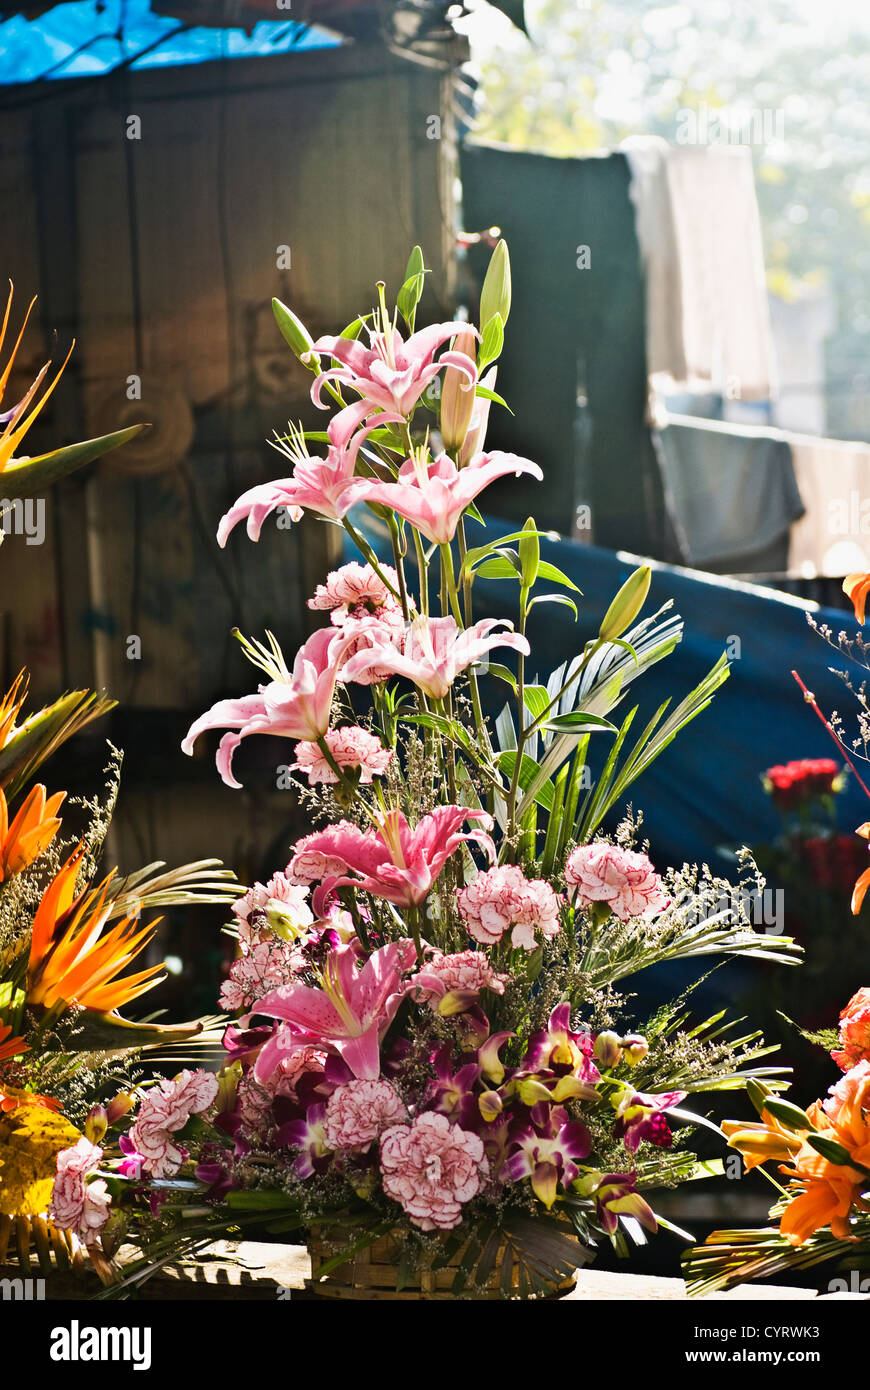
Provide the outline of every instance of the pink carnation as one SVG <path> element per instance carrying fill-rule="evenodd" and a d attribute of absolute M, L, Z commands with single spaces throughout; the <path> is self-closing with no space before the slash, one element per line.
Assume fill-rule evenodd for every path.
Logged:
<path fill-rule="evenodd" d="M 137 1118 L 129 1133 L 129 1141 L 136 1153 L 142 1157 L 142 1170 L 156 1178 L 168 1177 L 178 1171 L 187 1156 L 187 1150 L 174 1142 L 173 1135 L 184 1127 L 191 1115 L 203 1112 L 216 1098 L 218 1087 L 216 1076 L 204 1070 L 183 1071 L 173 1080 L 165 1079 L 148 1090 L 141 1101 Z"/>
<path fill-rule="evenodd" d="M 298 1036 L 282 1023 L 276 1036 L 288 1045 L 280 1049 L 280 1059 L 270 1072 L 259 1069 L 257 1081 L 270 1097 L 286 1096 L 296 1100 L 296 1086 L 302 1076 L 309 1073 L 323 1073 L 327 1053 L 310 1045 L 298 1045 Z"/>
<path fill-rule="evenodd" d="M 850 1000 L 840 1015 L 839 1024 L 840 1049 L 832 1052 L 832 1058 L 842 1071 L 849 1071 L 861 1061 L 870 1058 L 870 988 L 862 987 Z"/>
<path fill-rule="evenodd" d="M 339 670 L 343 670 L 352 657 L 376 647 L 404 647 L 406 626 L 400 607 L 394 610 L 385 608 L 378 615 L 347 619 L 342 625 L 343 636 L 352 638 L 343 652 Z M 361 685 L 380 684 L 395 674 L 392 666 L 371 666 L 351 676 L 354 682 Z"/>
<path fill-rule="evenodd" d="M 528 880 L 517 866 L 507 865 L 494 868 L 477 876 L 469 885 L 457 894 L 457 905 L 470 935 L 476 940 L 487 945 L 498 943 L 512 926 L 511 945 L 531 951 L 535 949 L 535 931 L 539 930 L 549 940 L 558 933 L 560 900 L 550 885 L 544 880 Z"/>
<path fill-rule="evenodd" d="M 104 1151 L 82 1136 L 75 1145 L 62 1151 L 57 1155 L 56 1170 L 49 1215 L 53 1223 L 60 1228 L 71 1230 L 89 1245 L 95 1242 L 109 1217 L 110 1197 L 103 1179 L 87 1182 L 89 1175 L 97 1171 Z"/>
<path fill-rule="evenodd" d="M 281 939 L 273 937 L 264 941 L 258 941 L 244 949 L 245 953 L 232 963 L 229 974 L 220 991 L 219 1003 L 223 1009 L 231 1011 L 246 1010 L 273 989 L 294 980 L 306 963 L 304 954 Z"/>
<path fill-rule="evenodd" d="M 400 1204 L 416 1226 L 424 1231 L 452 1229 L 461 1222 L 462 1205 L 480 1192 L 490 1171 L 482 1140 L 476 1135 L 450 1123 L 446 1115 L 428 1112 L 417 1117 L 411 1125 L 397 1125 L 382 1134 L 380 1142 L 380 1162 L 383 1187 L 386 1194 Z"/>
<path fill-rule="evenodd" d="M 576 848 L 568 858 L 565 869 L 566 884 L 576 889 L 576 905 L 583 908 L 602 903 L 621 921 L 652 915 L 667 906 L 668 900 L 662 891 L 661 882 L 648 856 L 600 841 Z"/>
<path fill-rule="evenodd" d="M 829 1089 L 828 1097 L 823 1103 L 823 1110 L 835 1122 L 843 1106 L 854 1103 L 859 1093 L 863 1090 L 866 1094 L 870 1085 L 870 1060 L 864 1059 L 843 1075 L 837 1083 Z"/>
<path fill-rule="evenodd" d="M 271 901 L 280 904 L 294 927 L 300 931 L 313 924 L 314 917 L 308 902 L 308 889 L 294 882 L 283 873 L 277 873 L 265 884 L 255 883 L 244 896 L 236 900 L 232 905 L 233 911 L 239 919 L 240 936 L 243 941 L 249 942 L 269 939 L 272 934 L 267 925 L 263 923 L 262 916 Z"/>
<path fill-rule="evenodd" d="M 364 565 L 354 561 L 344 565 L 329 574 L 325 584 L 318 585 L 314 595 L 308 602 L 308 607 L 317 610 L 332 610 L 330 622 L 340 627 L 350 618 L 361 618 L 380 615 L 382 611 L 401 611 L 396 596 L 399 586 L 396 571 L 387 565 L 380 566 L 381 571 L 392 587 L 393 593 L 369 564 Z"/>
<path fill-rule="evenodd" d="M 473 1003 L 481 989 L 487 988 L 498 994 L 503 994 L 509 977 L 496 972 L 486 956 L 476 949 L 448 955 L 432 949 L 422 970 L 411 978 L 409 985 L 414 997 L 421 1002 L 429 1002 L 433 1010 L 444 1012 L 457 1012 Z M 442 1007 L 446 1000 L 448 1008 Z"/>
<path fill-rule="evenodd" d="M 407 1118 L 407 1111 L 402 1099 L 388 1082 L 381 1080 L 354 1080 L 337 1088 L 329 1098 L 326 1108 L 326 1142 L 330 1149 L 363 1152 L 389 1127 L 404 1122 Z"/>
<path fill-rule="evenodd" d="M 385 749 L 378 738 L 362 727 L 350 726 L 329 730 L 324 737 L 335 762 L 343 769 L 360 769 L 360 783 L 371 783 L 375 775 L 383 775 L 393 756 L 389 749 Z M 339 780 L 316 742 L 304 741 L 296 744 L 295 752 L 297 761 L 290 766 L 307 773 L 309 784 L 322 783 L 335 783 Z"/>

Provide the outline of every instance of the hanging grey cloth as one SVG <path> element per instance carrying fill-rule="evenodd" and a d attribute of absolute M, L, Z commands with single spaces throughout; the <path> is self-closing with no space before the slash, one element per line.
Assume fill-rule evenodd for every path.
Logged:
<path fill-rule="evenodd" d="M 789 444 L 780 432 L 684 417 L 669 417 L 666 425 L 654 432 L 654 445 L 659 462 L 668 509 L 685 565 L 722 573 L 774 573 L 786 571 L 790 528 L 805 512 L 797 486 Z"/>

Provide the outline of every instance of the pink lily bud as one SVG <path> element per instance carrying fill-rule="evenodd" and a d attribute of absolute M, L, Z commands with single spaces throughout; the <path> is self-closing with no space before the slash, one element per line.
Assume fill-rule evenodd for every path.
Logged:
<path fill-rule="evenodd" d="M 457 459 L 459 469 L 465 468 L 475 455 L 483 452 L 490 408 L 490 400 L 484 397 L 480 397 L 475 394 L 473 398 L 474 409 L 468 430 Z M 481 386 L 494 392 L 497 375 L 497 367 L 492 367 L 481 380 Z"/>
<path fill-rule="evenodd" d="M 601 1066 L 610 1069 L 618 1064 L 622 1056 L 622 1050 L 619 1036 L 614 1031 L 606 1030 L 597 1035 L 594 1045 L 594 1056 Z"/>
<path fill-rule="evenodd" d="M 631 1067 L 638 1065 L 647 1055 L 649 1051 L 649 1043 L 642 1035 L 629 1035 L 622 1039 L 622 1045 L 625 1059 Z"/>
<path fill-rule="evenodd" d="M 488 1123 L 495 1121 L 502 1112 L 503 1105 L 499 1092 L 487 1090 L 479 1098 L 478 1104 L 481 1116 Z"/>
<path fill-rule="evenodd" d="M 106 1107 L 98 1103 L 91 1107 L 86 1118 L 84 1128 L 85 1137 L 93 1144 L 99 1145 L 109 1128 Z"/>
<path fill-rule="evenodd" d="M 454 452 L 462 447 L 470 426 L 475 403 L 475 381 L 454 367 L 447 367 L 444 373 L 441 397 L 440 424 L 443 443 L 447 450 Z M 454 341 L 452 351 L 462 353 L 474 362 L 476 358 L 475 337 L 473 331 L 459 333 Z"/>

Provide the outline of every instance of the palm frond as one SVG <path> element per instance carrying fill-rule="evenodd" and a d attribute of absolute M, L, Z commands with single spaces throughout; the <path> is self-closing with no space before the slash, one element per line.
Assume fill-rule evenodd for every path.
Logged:
<path fill-rule="evenodd" d="M 138 916 L 142 911 L 169 906 L 195 903 L 227 905 L 243 894 L 244 890 L 232 870 L 225 868 L 219 859 L 209 858 L 184 864 L 166 871 L 165 861 L 155 861 L 122 877 L 114 876 L 108 885 L 107 901 L 110 905 L 109 919 L 121 916 Z"/>
<path fill-rule="evenodd" d="M 41 764 L 57 750 L 63 743 L 93 720 L 102 716 L 115 706 L 116 701 L 103 692 L 75 690 L 62 696 L 56 701 L 31 715 L 19 725 L 12 729 L 0 751 L 0 782 L 9 800 L 18 794 L 34 776 Z"/>

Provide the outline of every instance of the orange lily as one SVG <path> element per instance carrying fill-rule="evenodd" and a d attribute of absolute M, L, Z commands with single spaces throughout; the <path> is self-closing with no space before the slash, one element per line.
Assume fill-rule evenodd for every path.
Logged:
<path fill-rule="evenodd" d="M 868 596 L 870 592 L 870 574 L 864 573 L 854 573 L 846 576 L 843 581 L 842 590 L 850 599 L 853 603 L 856 620 L 863 625 L 865 621 L 865 609 Z"/>
<path fill-rule="evenodd" d="M 786 1128 L 765 1110 L 762 1114 L 761 1122 L 722 1121 L 721 1127 L 730 1147 L 737 1149 L 745 1161 L 747 1171 L 772 1159 L 791 1159 L 801 1148 L 802 1140 L 796 1133 Z"/>
<path fill-rule="evenodd" d="M 11 1037 L 11 1026 L 0 1021 L 0 1061 L 6 1060 L 27 1050 L 27 1046 L 22 1037 Z"/>
<path fill-rule="evenodd" d="M 44 893 L 33 921 L 27 979 L 27 1003 L 47 1007 L 74 1003 L 85 1008 L 101 1012 L 112 1012 L 154 986 L 163 968 L 163 963 L 133 975 L 121 976 L 121 972 L 144 949 L 153 934 L 155 923 L 138 930 L 135 917 L 127 916 L 116 926 L 103 934 L 110 910 L 106 900 L 109 878 L 96 887 L 87 886 L 76 898 L 75 893 L 76 876 L 86 848 L 81 844 L 56 874 Z"/>
<path fill-rule="evenodd" d="M 858 915 L 860 911 L 867 892 L 870 887 L 870 867 L 859 876 L 854 886 L 851 901 L 851 911 L 853 915 Z M 856 829 L 856 833 L 866 840 L 870 840 L 870 822 L 866 822 Z"/>
<path fill-rule="evenodd" d="M 11 877 L 34 862 L 50 844 L 62 822 L 56 814 L 67 793 L 61 791 L 47 798 L 45 785 L 38 784 L 33 787 L 10 825 L 8 818 L 8 807 L 4 792 L 0 787 L 0 883 Z"/>
<path fill-rule="evenodd" d="M 801 1245 L 818 1229 L 828 1226 L 837 1239 L 851 1239 L 849 1216 L 854 1205 L 863 1206 L 862 1194 L 870 1182 L 866 1173 L 860 1170 L 870 1166 L 870 1078 L 866 1078 L 843 1103 L 833 1119 L 817 1102 L 806 1113 L 819 1133 L 834 1140 L 847 1150 L 856 1167 L 846 1164 L 835 1164 L 826 1159 L 807 1143 L 802 1144 L 793 1160 L 793 1169 L 784 1167 L 780 1170 L 805 1188 L 790 1202 L 781 1219 L 780 1232 L 791 1244 Z"/>

